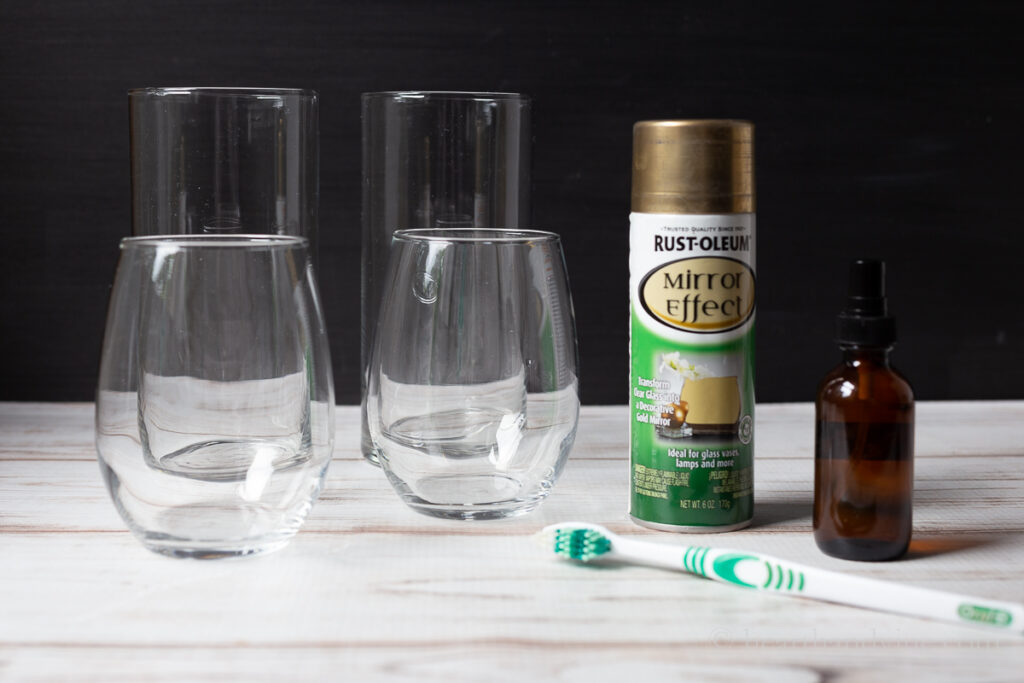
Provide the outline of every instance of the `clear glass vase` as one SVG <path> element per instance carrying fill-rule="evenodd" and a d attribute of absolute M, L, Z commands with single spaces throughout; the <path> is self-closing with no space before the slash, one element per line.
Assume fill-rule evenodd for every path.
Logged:
<path fill-rule="evenodd" d="M 311 242 L 311 254 L 316 255 L 319 186 L 318 167 L 318 93 L 297 89 L 148 87 L 129 91 L 131 144 L 132 226 L 133 235 L 192 234 L 279 234 L 306 237 Z"/>
<path fill-rule="evenodd" d="M 362 321 L 361 331 L 362 405 L 362 452 L 370 462 L 376 461 L 366 421 L 367 372 L 393 231 L 401 229 L 490 228 L 518 228 L 530 225 L 530 98 L 517 93 L 420 91 L 364 93 L 362 97 L 363 194 L 362 201 Z"/>

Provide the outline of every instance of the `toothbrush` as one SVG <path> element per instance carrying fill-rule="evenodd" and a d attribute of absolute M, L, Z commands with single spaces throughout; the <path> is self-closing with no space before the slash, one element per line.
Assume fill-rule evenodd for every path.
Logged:
<path fill-rule="evenodd" d="M 1017 633 L 1024 633 L 1024 605 L 956 594 L 853 576 L 795 563 L 747 551 L 701 546 L 673 546 L 647 542 L 621 537 L 598 525 L 578 522 L 569 522 L 546 527 L 534 536 L 538 544 L 559 556 L 577 561 L 612 560 L 679 570 L 737 586 L 930 619 L 981 626 Z"/>

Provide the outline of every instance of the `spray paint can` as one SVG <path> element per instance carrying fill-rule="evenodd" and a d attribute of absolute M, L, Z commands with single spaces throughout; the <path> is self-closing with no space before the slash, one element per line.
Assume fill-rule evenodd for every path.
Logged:
<path fill-rule="evenodd" d="M 634 125 L 630 244 L 631 329 L 630 430 L 631 462 L 631 516 L 640 526 L 682 532 L 723 532 L 748 526 L 753 514 L 755 253 L 755 202 L 753 160 L 753 125 L 746 121 L 722 120 L 641 121 Z"/>

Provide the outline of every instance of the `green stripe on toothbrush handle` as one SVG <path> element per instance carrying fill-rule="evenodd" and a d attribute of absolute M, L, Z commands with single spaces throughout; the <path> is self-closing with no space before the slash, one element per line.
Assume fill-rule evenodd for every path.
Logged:
<path fill-rule="evenodd" d="M 701 546 L 690 546 L 685 549 L 683 560 L 683 568 L 688 572 L 707 577 L 708 575 L 705 561 L 710 548 Z"/>
<path fill-rule="evenodd" d="M 753 555 L 726 552 L 715 557 L 712 563 L 713 578 L 717 578 L 721 580 L 735 585 L 752 588 L 758 587 L 739 579 L 736 574 L 736 565 L 743 561 L 750 560 L 759 561 L 759 558 Z"/>
<path fill-rule="evenodd" d="M 783 592 L 803 592 L 805 580 L 804 572 L 753 554 L 717 550 L 709 564 L 708 557 L 712 549 L 704 546 L 685 546 L 681 565 L 686 572 L 744 587 Z M 766 576 L 763 585 L 756 585 L 739 578 L 736 571 L 739 564 L 749 561 L 763 565 Z"/>
<path fill-rule="evenodd" d="M 725 552 L 713 558 L 710 577 L 740 586 L 765 590 L 772 590 L 784 592 L 802 592 L 804 588 L 804 574 L 800 571 L 752 554 L 732 552 Z M 763 584 L 759 586 L 747 582 L 737 577 L 737 565 L 748 561 L 763 563 L 766 576 Z"/>

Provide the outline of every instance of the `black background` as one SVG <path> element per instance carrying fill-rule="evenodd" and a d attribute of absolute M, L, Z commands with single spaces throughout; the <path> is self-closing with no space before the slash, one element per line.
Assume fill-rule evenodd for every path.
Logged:
<path fill-rule="evenodd" d="M 642 118 L 746 117 L 757 124 L 758 244 L 758 400 L 810 400 L 820 377 L 839 357 L 831 342 L 834 315 L 842 305 L 847 262 L 858 254 L 880 256 L 889 262 L 891 306 L 898 317 L 901 341 L 894 357 L 923 399 L 1024 398 L 1024 345 L 1022 183 L 1024 102 L 1019 53 L 1024 3 L 821 3 L 800 8 L 782 3 L 508 2 L 211 2 L 207 0 L 58 2 L 4 3 L 0 25 L 0 284 L 0 400 L 91 400 L 94 389 L 106 304 L 120 237 L 130 233 L 127 88 L 157 85 L 305 87 L 321 92 L 320 284 L 330 330 L 338 403 L 358 402 L 360 167 L 359 93 L 372 90 L 421 89 L 522 91 L 534 97 L 532 200 L 535 226 L 560 232 L 564 239 L 577 316 L 585 403 L 627 402 L 627 271 L 631 125 Z"/>

